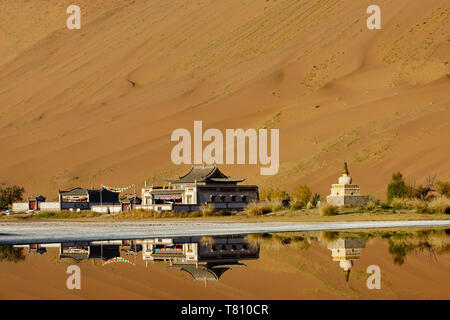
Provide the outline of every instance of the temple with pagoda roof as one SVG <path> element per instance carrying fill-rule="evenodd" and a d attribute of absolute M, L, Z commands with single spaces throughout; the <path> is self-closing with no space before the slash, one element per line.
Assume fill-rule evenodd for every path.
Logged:
<path fill-rule="evenodd" d="M 197 211 L 202 204 L 210 204 L 216 209 L 223 209 L 242 210 L 248 202 L 258 200 L 258 187 L 254 185 L 237 185 L 246 179 L 240 178 L 232 178 L 222 173 L 216 165 L 199 165 L 192 167 L 188 173 L 176 179 L 164 179 L 168 182 L 168 186 L 146 186 L 142 188 L 142 209 L 165 210 L 178 210 Z"/>
<path fill-rule="evenodd" d="M 327 203 L 338 206 L 347 206 L 345 205 L 361 206 L 365 205 L 368 197 L 360 194 L 360 188 L 358 184 L 352 184 L 352 179 L 349 174 L 348 168 L 346 162 L 344 162 L 344 168 L 342 172 L 342 176 L 338 180 L 338 184 L 332 184 L 331 193 L 327 197 Z"/>

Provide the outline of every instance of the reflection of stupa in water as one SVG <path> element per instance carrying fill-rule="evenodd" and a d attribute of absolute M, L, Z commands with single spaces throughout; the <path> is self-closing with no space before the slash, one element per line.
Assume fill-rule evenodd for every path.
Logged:
<path fill-rule="evenodd" d="M 339 261 L 339 265 L 344 271 L 345 276 L 347 283 L 349 279 L 350 272 L 354 264 L 354 261 L 359 260 L 363 248 L 365 248 L 366 239 L 345 239 L 341 238 L 336 240 L 329 243 L 327 247 L 331 250 L 331 254 L 334 261 Z"/>
<path fill-rule="evenodd" d="M 194 280 L 207 281 L 218 281 L 222 274 L 228 270 L 237 267 L 246 267 L 246 265 L 238 262 L 240 260 L 259 259 L 259 247 L 253 247 L 248 244 L 242 236 L 229 236 L 227 237 L 211 237 L 206 241 L 202 241 L 201 237 L 186 237 L 159 239 L 151 239 L 142 241 L 142 256 L 144 261 L 148 262 L 163 261 L 170 264 L 167 268 L 172 269 L 178 269 L 187 272 Z"/>

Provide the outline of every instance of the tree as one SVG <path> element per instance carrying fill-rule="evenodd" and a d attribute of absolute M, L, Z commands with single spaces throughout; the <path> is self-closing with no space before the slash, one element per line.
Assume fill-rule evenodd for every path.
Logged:
<path fill-rule="evenodd" d="M 7 186 L 6 188 L 0 188 L 0 209 L 7 209 L 9 205 L 12 205 L 12 203 L 17 201 L 22 200 L 23 194 L 25 192 L 25 188 L 15 185 L 11 186 Z"/>
<path fill-rule="evenodd" d="M 402 174 L 399 172 L 395 172 L 397 173 L 393 173 L 391 183 L 388 185 L 387 190 L 387 198 L 388 202 L 395 198 L 405 198 L 409 196 L 411 189 L 407 184 L 404 179 Z"/>
<path fill-rule="evenodd" d="M 0 246 L 0 262 L 3 261 L 8 261 L 16 263 L 20 261 L 25 260 L 25 256 L 23 254 L 23 248 L 15 248 L 12 246 Z"/>
<path fill-rule="evenodd" d="M 303 205 L 307 205 L 307 204 L 311 199 L 312 193 L 309 187 L 305 184 L 306 185 L 299 186 L 294 192 L 292 196 L 292 199 L 297 202 L 301 202 Z"/>
<path fill-rule="evenodd" d="M 411 197 L 423 200 L 427 200 L 427 199 L 431 194 L 434 190 L 434 187 L 435 183 L 434 183 L 436 176 L 432 177 L 428 175 L 425 185 L 420 184 L 417 186 L 410 186 Z"/>

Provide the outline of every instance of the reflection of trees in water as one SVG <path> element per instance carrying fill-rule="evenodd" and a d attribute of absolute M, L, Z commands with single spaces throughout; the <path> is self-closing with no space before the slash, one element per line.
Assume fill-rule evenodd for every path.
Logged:
<path fill-rule="evenodd" d="M 11 246 L 0 246 L 0 261 L 4 261 L 4 260 L 16 263 L 25 259 L 25 257 L 23 254 L 23 248 L 15 248 Z"/>
<path fill-rule="evenodd" d="M 403 265 L 408 254 L 415 254 L 424 253 L 428 255 L 430 259 L 436 260 L 438 255 L 450 253 L 450 229 L 427 229 L 417 231 L 383 231 L 363 232 L 333 231 L 311 232 L 298 233 L 258 234 L 248 235 L 245 240 L 252 246 L 260 246 L 267 249 L 276 250 L 280 250 L 286 247 L 291 247 L 306 250 L 310 248 L 311 244 L 314 240 L 326 243 L 332 242 L 340 238 L 347 239 L 352 239 L 363 238 L 368 240 L 374 238 L 380 238 L 387 239 L 389 247 L 388 251 L 396 265 Z"/>
<path fill-rule="evenodd" d="M 395 264 L 402 265 L 405 261 L 408 254 L 413 254 L 426 253 L 432 259 L 437 260 L 436 256 L 442 254 L 450 252 L 450 229 L 441 230 L 423 230 L 412 233 L 406 233 L 398 234 L 393 232 L 390 236 L 386 235 L 383 237 L 388 238 L 389 250 Z"/>
<path fill-rule="evenodd" d="M 336 240 L 340 238 L 340 236 L 339 232 L 333 231 L 322 231 L 321 234 L 321 238 L 328 242 L 330 242 Z"/>
<path fill-rule="evenodd" d="M 311 241 L 317 237 L 306 235 L 291 234 L 287 233 L 273 234 L 263 233 L 265 234 L 253 234 L 246 236 L 246 240 L 251 246 L 256 247 L 260 246 L 266 248 L 273 250 L 274 249 L 280 249 L 284 247 L 291 247 L 303 250 L 307 250 L 311 245 Z"/>

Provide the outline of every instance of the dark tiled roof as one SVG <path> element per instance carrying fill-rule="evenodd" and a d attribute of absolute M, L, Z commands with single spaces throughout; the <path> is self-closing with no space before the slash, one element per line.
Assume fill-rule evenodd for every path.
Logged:
<path fill-rule="evenodd" d="M 174 268 L 179 269 L 188 273 L 192 276 L 194 280 L 201 281 L 218 281 L 222 274 L 228 270 L 234 267 L 245 267 L 245 264 L 237 263 L 232 264 L 214 265 L 201 265 L 197 266 L 192 264 L 176 264 L 172 266 L 168 266 L 168 268 Z"/>
<path fill-rule="evenodd" d="M 217 166 L 209 165 L 204 166 L 193 166 L 189 172 L 185 175 L 180 177 L 177 179 L 165 179 L 168 181 L 174 183 L 184 183 L 205 182 L 209 181 L 214 182 L 220 182 L 224 183 L 235 182 L 241 182 L 245 179 L 234 179 L 229 177 L 225 175 L 219 170 Z"/>
<path fill-rule="evenodd" d="M 43 196 L 42 195 L 36 196 L 33 195 L 33 196 L 28 197 L 29 202 L 31 200 L 37 200 L 43 202 L 47 199 Z"/>
<path fill-rule="evenodd" d="M 89 258 L 89 254 L 87 253 L 64 253 L 59 255 L 61 259 L 66 258 L 70 258 L 75 260 L 78 261 L 84 260 Z"/>
<path fill-rule="evenodd" d="M 84 188 L 74 188 L 74 189 L 66 191 L 60 190 L 59 192 L 60 194 L 69 195 L 86 195 L 88 192 L 88 190 Z"/>

